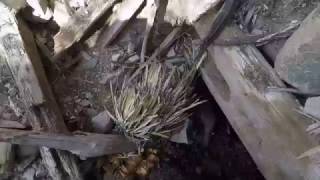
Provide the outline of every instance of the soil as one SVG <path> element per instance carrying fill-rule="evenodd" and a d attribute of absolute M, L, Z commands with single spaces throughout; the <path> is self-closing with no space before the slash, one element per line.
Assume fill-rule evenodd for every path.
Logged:
<path fill-rule="evenodd" d="M 264 179 L 251 157 L 237 135 L 232 128 L 227 119 L 213 98 L 210 94 L 203 81 L 201 79 L 197 82 L 196 91 L 203 99 L 207 99 L 215 111 L 216 118 L 217 122 L 211 133 L 210 139 L 208 147 L 204 147 L 200 141 L 203 130 L 203 124 L 199 123 L 194 123 L 189 129 L 190 132 L 197 132 L 195 133 L 191 133 L 189 138 L 193 140 L 192 144 L 188 145 L 183 144 L 171 143 L 166 144 L 164 159 L 160 164 L 160 168 L 153 171 L 150 176 L 150 180 L 191 179 L 189 180 L 200 179 L 235 180 L 264 180 Z"/>

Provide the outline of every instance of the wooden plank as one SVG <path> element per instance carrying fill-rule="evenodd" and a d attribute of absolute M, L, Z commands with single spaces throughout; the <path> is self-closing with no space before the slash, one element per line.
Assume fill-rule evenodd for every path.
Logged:
<path fill-rule="evenodd" d="M 148 60 L 148 61 L 152 61 L 157 59 L 158 58 L 159 58 L 168 51 L 173 44 L 177 39 L 182 31 L 182 26 L 177 26 L 179 27 L 176 27 L 171 31 L 160 45 L 154 52 Z"/>
<path fill-rule="evenodd" d="M 68 7 L 57 1 L 55 2 L 54 19 L 60 27 L 60 31 L 54 38 L 55 48 L 54 46 L 55 52 L 55 59 L 65 50 L 71 46 L 75 43 L 81 40 L 81 39 L 92 25 L 102 16 L 109 10 L 110 10 L 117 1 L 118 0 L 95 0 L 88 2 L 88 7 L 83 10 L 77 11 L 71 15 L 67 11 L 66 7 Z"/>
<path fill-rule="evenodd" d="M 301 108 L 296 99 L 286 93 L 267 91 L 269 86 L 280 87 L 284 87 L 284 85 L 272 68 L 258 50 L 252 46 L 239 46 L 223 47 L 211 45 L 208 49 L 209 56 L 207 62 L 204 63 L 201 72 L 202 76 L 210 91 L 224 112 L 232 126 L 235 130 L 253 158 L 265 178 L 271 180 L 296 180 L 305 179 L 314 180 L 319 179 L 320 175 L 319 167 L 311 158 L 297 159 L 299 155 L 315 145 L 315 142 L 308 135 L 305 130 L 307 126 L 312 120 L 298 112 Z M 194 27 L 202 39 L 206 36 L 210 26 L 214 19 L 212 12 L 202 18 Z M 228 36 L 236 34 L 237 30 L 231 27 L 225 30 L 221 36 Z"/>
<path fill-rule="evenodd" d="M 111 154 L 135 151 L 137 148 L 135 144 L 127 139 L 123 136 L 110 134 L 105 134 L 83 133 L 78 132 L 77 134 L 71 135 L 66 135 L 33 131 L 9 129 L 0 128 L 0 141 L 9 143 L 14 144 L 24 145 L 39 146 L 43 146 L 56 149 L 69 151 L 74 154 L 78 155 L 85 158 L 96 157 Z"/>
<path fill-rule="evenodd" d="M 11 144 L 3 142 L 1 142 L 0 145 L 0 178 L 4 178 L 11 174 L 12 172 L 13 158 L 14 152 Z"/>
<path fill-rule="evenodd" d="M 20 95 L 23 99 L 24 106 L 29 110 L 26 114 L 31 122 L 33 129 L 40 130 L 47 130 L 53 132 L 62 132 L 67 133 L 67 129 L 65 125 L 61 114 L 53 95 L 50 85 L 47 80 L 32 34 L 28 28 L 20 18 L 16 17 L 15 13 L 11 11 L 4 5 L 0 2 L 0 11 L 1 15 L 0 20 L 0 52 L 4 57 L 6 59 L 19 91 Z M 75 160 L 72 154 L 66 154 L 66 152 L 58 151 L 58 156 L 65 170 L 72 179 L 82 179 L 78 169 L 75 165 Z M 62 179 L 63 172 L 61 172 L 56 164 L 48 164 L 51 162 L 55 162 L 54 156 L 48 151 L 41 149 L 41 154 L 43 159 L 48 159 L 47 168 L 51 177 L 54 179 Z"/>
<path fill-rule="evenodd" d="M 120 33 L 128 23 L 130 20 L 132 18 L 140 11 L 145 4 L 145 0 L 133 0 L 135 1 L 129 0 L 125 0 L 118 4 L 117 7 L 113 13 L 108 19 L 106 25 L 102 30 L 98 40 L 97 43 L 96 43 L 98 47 L 104 47 L 111 44 L 112 42 Z"/>
<path fill-rule="evenodd" d="M 141 63 L 145 62 L 145 58 L 147 50 L 147 46 L 150 34 L 153 27 L 157 12 L 159 8 L 160 3 L 159 0 L 147 0 L 147 4 L 145 8 L 146 8 L 148 12 L 147 15 L 147 20 L 145 32 L 142 45 L 140 56 L 140 61 Z"/>

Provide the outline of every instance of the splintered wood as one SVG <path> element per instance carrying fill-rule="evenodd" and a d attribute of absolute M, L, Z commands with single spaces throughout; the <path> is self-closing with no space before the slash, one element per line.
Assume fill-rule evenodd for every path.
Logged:
<path fill-rule="evenodd" d="M 111 9 L 117 0 L 97 0 L 93 1 L 90 1 L 86 10 L 78 11 L 71 15 L 68 13 L 65 5 L 56 1 L 55 2 L 54 19 L 60 27 L 60 32 L 54 37 L 55 47 L 55 57 L 59 56 L 61 52 L 62 52 L 80 40 L 92 25 L 102 16 L 109 10 Z"/>
<path fill-rule="evenodd" d="M 16 17 L 14 13 L 9 10 L 6 6 L 0 3 L 0 11 L 1 15 L 0 20 L 0 50 L 2 57 L 6 59 L 16 83 L 25 106 L 29 111 L 27 114 L 28 118 L 32 123 L 34 129 L 41 130 L 46 130 L 56 132 L 67 132 L 62 116 L 56 103 L 51 89 L 46 77 L 32 34 L 22 20 Z M 66 172 L 74 179 L 82 179 L 74 159 L 71 154 L 66 154 L 66 152 L 58 151 L 58 155 Z M 46 165 L 51 177 L 55 179 L 62 179 L 63 172 L 54 164 L 56 160 L 54 159 L 51 151 L 47 151 L 42 148 L 41 153 L 43 159 L 48 159 Z"/>
<path fill-rule="evenodd" d="M 105 134 L 83 133 L 79 132 L 73 135 L 65 135 L 59 134 L 31 131 L 8 129 L 4 129 L 0 128 L 0 142 L 8 142 L 14 144 L 24 145 L 39 146 L 43 146 L 56 149 L 69 151 L 83 158 L 88 158 L 101 156 L 109 154 L 121 153 L 126 152 L 131 152 L 136 150 L 136 145 L 128 140 L 123 136 L 109 134 Z"/>
<path fill-rule="evenodd" d="M 125 0 L 118 4 L 117 4 L 112 15 L 107 19 L 106 25 L 99 36 L 100 38 L 97 42 L 98 46 L 104 47 L 111 44 L 113 40 L 114 40 L 133 17 L 144 4 L 144 0 L 133 0 L 135 1 L 129 0 Z"/>
<path fill-rule="evenodd" d="M 255 161 L 258 167 L 266 179 L 279 180 L 287 179 L 294 180 L 306 179 L 313 180 L 319 179 L 319 169 L 315 163 L 310 159 L 297 159 L 299 155 L 314 146 L 315 142 L 309 137 L 306 131 L 307 125 L 313 120 L 300 113 L 301 107 L 294 98 L 286 93 L 280 92 L 267 92 L 269 86 L 280 87 L 284 87 L 283 83 L 259 51 L 254 47 L 249 45 L 224 47 L 211 45 L 208 48 L 209 57 L 207 62 L 203 64 L 201 71 L 202 76 L 210 91 L 226 115 L 229 121 Z M 214 20 L 214 14 L 210 13 L 202 18 L 195 28 L 200 37 L 204 38 L 210 30 L 210 25 Z M 237 28 L 233 27 L 226 28 L 221 36 L 229 36 L 237 33 Z"/>

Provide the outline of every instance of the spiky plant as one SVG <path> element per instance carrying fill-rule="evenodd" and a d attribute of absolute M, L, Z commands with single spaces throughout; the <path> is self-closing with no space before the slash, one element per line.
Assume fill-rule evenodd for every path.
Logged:
<path fill-rule="evenodd" d="M 125 78 L 122 82 L 117 83 L 121 85 L 111 86 L 111 91 L 113 112 L 109 111 L 109 114 L 121 131 L 127 136 L 140 141 L 148 140 L 153 136 L 157 136 L 168 137 L 183 126 L 184 122 L 190 114 L 189 110 L 196 106 L 202 102 L 193 95 L 192 81 L 193 81 L 196 74 L 197 67 L 193 67 L 182 71 L 175 67 L 169 67 L 164 64 L 154 62 L 146 65 L 142 68 L 139 68 L 133 77 L 129 78 Z"/>

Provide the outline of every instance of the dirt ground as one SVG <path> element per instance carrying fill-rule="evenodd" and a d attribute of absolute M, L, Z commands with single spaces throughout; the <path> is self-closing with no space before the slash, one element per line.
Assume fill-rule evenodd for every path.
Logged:
<path fill-rule="evenodd" d="M 160 168 L 151 173 L 150 178 L 152 180 L 160 179 L 161 180 L 177 179 L 188 179 L 192 180 L 197 179 L 245 180 L 265 180 L 258 169 L 244 146 L 234 131 L 221 110 L 212 97 L 201 79 L 197 83 L 196 88 L 196 92 L 209 101 L 215 111 L 217 122 L 211 133 L 210 139 L 208 147 L 203 147 L 199 141 L 201 138 L 203 130 L 203 124 L 197 122 L 189 128 L 190 135 L 193 140 L 192 144 L 188 145 L 169 143 L 166 145 L 164 150 L 165 154 L 165 158 L 160 164 Z"/>

